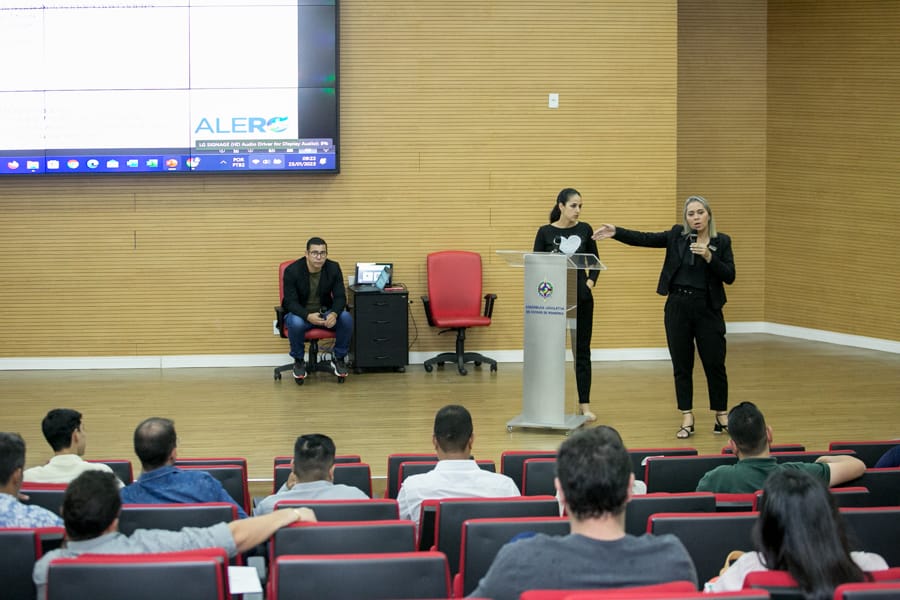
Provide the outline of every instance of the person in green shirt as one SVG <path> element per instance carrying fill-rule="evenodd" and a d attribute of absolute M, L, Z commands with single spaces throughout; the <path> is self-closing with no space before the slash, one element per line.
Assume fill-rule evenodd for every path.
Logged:
<path fill-rule="evenodd" d="M 785 469 L 805 471 L 829 486 L 835 486 L 860 477 L 866 470 L 865 464 L 856 457 L 847 455 L 835 455 L 821 456 L 814 463 L 794 462 L 779 462 L 770 455 L 770 447 L 773 437 L 771 428 L 766 424 L 764 416 L 757 406 L 750 402 L 742 402 L 730 410 L 728 418 L 729 445 L 739 460 L 736 464 L 719 466 L 705 474 L 698 483 L 697 490 L 718 493 L 751 493 L 762 488 L 767 478 L 774 472 Z"/>

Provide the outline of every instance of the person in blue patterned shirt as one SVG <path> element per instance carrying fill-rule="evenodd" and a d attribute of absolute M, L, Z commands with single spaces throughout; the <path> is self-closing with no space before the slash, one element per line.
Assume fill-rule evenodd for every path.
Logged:
<path fill-rule="evenodd" d="M 228 493 L 219 481 L 204 471 L 182 470 L 174 466 L 177 455 L 177 438 L 173 420 L 153 416 L 141 422 L 134 431 L 134 449 L 142 465 L 142 474 L 139 479 L 121 490 L 121 499 L 124 504 L 226 502 L 235 504 L 240 519 L 248 517 L 243 509 Z"/>
<path fill-rule="evenodd" d="M 41 527 L 62 526 L 62 520 L 60 516 L 40 506 L 28 505 L 21 502 L 19 491 L 22 483 L 25 460 L 25 443 L 22 437 L 15 433 L 0 432 L 0 527 Z"/>

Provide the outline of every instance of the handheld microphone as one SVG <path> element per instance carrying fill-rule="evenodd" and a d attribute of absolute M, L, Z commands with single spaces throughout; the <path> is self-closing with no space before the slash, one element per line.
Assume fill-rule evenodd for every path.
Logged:
<path fill-rule="evenodd" d="M 691 229 L 691 233 L 688 235 L 689 243 L 693 244 L 697 242 L 698 235 L 698 231 L 695 229 Z M 691 251 L 690 261 L 690 265 L 694 266 L 695 260 L 695 254 Z"/>

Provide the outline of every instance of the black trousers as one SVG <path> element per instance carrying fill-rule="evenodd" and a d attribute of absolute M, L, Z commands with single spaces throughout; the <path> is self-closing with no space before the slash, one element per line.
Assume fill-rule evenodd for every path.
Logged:
<path fill-rule="evenodd" d="M 576 330 L 574 352 L 574 366 L 579 403 L 586 404 L 590 402 L 590 395 L 592 378 L 591 345 L 594 305 L 593 295 L 578 298 L 576 312 Z"/>
<path fill-rule="evenodd" d="M 725 363 L 726 352 L 725 323 L 721 309 L 712 309 L 708 304 L 707 295 L 703 293 L 688 295 L 673 290 L 669 293 L 665 308 L 665 327 L 668 347 L 672 361 L 678 409 L 684 411 L 693 410 L 693 384 L 692 377 L 694 364 L 695 342 L 707 380 L 710 410 L 727 411 L 728 387 Z"/>

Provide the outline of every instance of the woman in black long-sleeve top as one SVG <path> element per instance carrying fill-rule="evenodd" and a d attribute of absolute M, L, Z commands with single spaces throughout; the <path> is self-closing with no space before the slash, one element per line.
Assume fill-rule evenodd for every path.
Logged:
<path fill-rule="evenodd" d="M 589 224 L 579 221 L 583 201 L 578 191 L 572 188 L 565 188 L 558 195 L 556 203 L 550 213 L 549 224 L 541 226 L 537 232 L 533 248 L 534 252 L 561 252 L 565 254 L 586 253 L 597 255 L 596 241 L 592 239 L 593 232 Z M 594 303 L 592 291 L 600 272 L 579 270 L 577 274 L 577 296 L 575 346 L 573 352 L 579 407 L 579 412 L 587 417 L 587 421 L 596 421 L 596 415 L 590 411 L 590 398 L 592 369 L 591 360 L 591 345 Z"/>
<path fill-rule="evenodd" d="M 680 439 L 689 438 L 694 432 L 692 371 L 693 373 L 695 342 L 707 379 L 710 409 L 715 411 L 714 434 L 727 431 L 728 384 L 725 363 L 726 350 L 725 323 L 722 311 L 726 298 L 723 284 L 731 284 L 735 278 L 735 268 L 730 236 L 716 230 L 715 222 L 708 202 L 701 196 L 690 196 L 684 203 L 683 224 L 675 225 L 668 231 L 653 233 L 639 232 L 605 224 L 595 231 L 593 237 L 598 240 L 612 238 L 629 245 L 666 248 L 666 254 L 656 293 L 667 296 L 664 320 L 668 347 L 673 365 L 677 405 L 682 414 L 682 424 L 675 436 Z"/>

